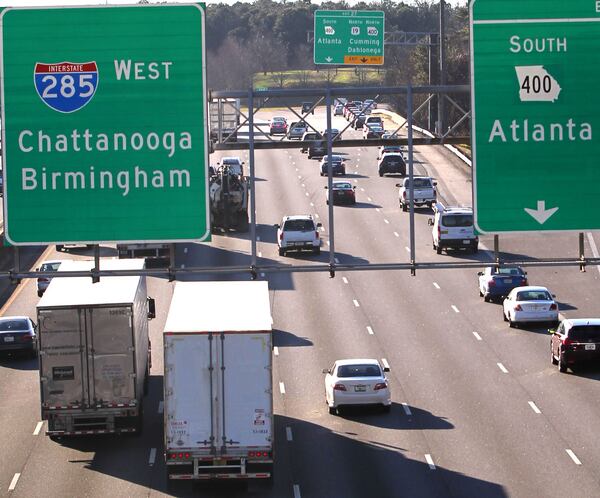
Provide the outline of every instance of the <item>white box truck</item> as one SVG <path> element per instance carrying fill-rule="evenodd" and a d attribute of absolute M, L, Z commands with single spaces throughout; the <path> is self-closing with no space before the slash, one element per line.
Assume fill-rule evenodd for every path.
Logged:
<path fill-rule="evenodd" d="M 239 478 L 243 479 L 268 478 L 272 477 L 273 461 L 272 325 L 268 288 L 268 283 L 263 281 L 245 282 L 180 282 L 176 284 L 164 332 L 164 447 L 168 479 L 218 479 Z"/>
<path fill-rule="evenodd" d="M 55 277 L 51 281 L 37 307 L 40 384 L 42 420 L 48 420 L 47 435 L 54 437 L 108 433 L 140 432 L 142 427 L 142 402 L 147 386 L 151 357 L 147 320 L 154 317 L 154 301 L 147 297 L 145 276 L 117 276 L 101 277 L 99 282 L 93 284 L 91 277 Z M 138 270 L 144 268 L 144 260 L 101 260 L 101 270 Z M 59 271 L 90 271 L 94 265 L 93 261 L 68 261 L 62 261 Z"/>

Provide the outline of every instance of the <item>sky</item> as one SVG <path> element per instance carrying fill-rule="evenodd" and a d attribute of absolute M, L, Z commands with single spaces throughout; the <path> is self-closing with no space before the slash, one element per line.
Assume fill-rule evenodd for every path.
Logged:
<path fill-rule="evenodd" d="M 0 6 L 20 7 L 21 6 L 48 6 L 52 5 L 63 6 L 81 5 L 102 4 L 132 4 L 139 3 L 135 0 L 53 0 L 0 0 Z M 232 4 L 239 0 L 206 0 L 205 1 L 206 4 L 217 3 L 223 3 Z M 467 0 L 446 0 L 447 4 L 455 6 L 458 5 L 466 5 Z M 347 0 L 350 5 L 356 4 L 360 0 Z M 413 0 L 402 0 L 409 4 L 417 3 Z M 245 3 L 253 3 L 253 0 L 240 0 Z M 317 4 L 321 2 L 313 0 L 313 3 Z M 191 3 L 189 0 L 182 3 Z M 172 1 L 182 1 L 180 0 L 169 0 Z M 149 3 L 154 3 L 152 0 Z"/>

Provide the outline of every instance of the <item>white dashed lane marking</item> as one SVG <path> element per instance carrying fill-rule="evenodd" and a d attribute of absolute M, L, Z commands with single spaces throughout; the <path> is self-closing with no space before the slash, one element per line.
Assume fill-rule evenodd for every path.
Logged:
<path fill-rule="evenodd" d="M 528 403 L 532 409 L 536 414 L 541 414 L 541 412 L 537 406 L 533 401 L 529 401 Z"/>
<path fill-rule="evenodd" d="M 374 335 L 373 329 L 369 326 L 366 327 L 366 328 L 369 335 Z"/>
<path fill-rule="evenodd" d="M 35 430 L 34 428 L 33 434 L 34 436 L 38 436 L 40 432 L 43 425 L 43 421 L 39 421 L 36 425 Z"/>
<path fill-rule="evenodd" d="M 286 433 L 287 441 L 289 442 L 293 441 L 293 438 L 292 431 L 291 427 L 286 427 Z"/>
<path fill-rule="evenodd" d="M 399 234 L 397 232 L 393 232 L 396 237 L 399 237 Z"/>
<path fill-rule="evenodd" d="M 273 348 L 273 352 L 274 356 L 278 356 L 279 355 L 279 351 L 277 346 L 274 346 Z"/>
<path fill-rule="evenodd" d="M 384 368 L 389 369 L 390 369 L 390 366 L 386 358 L 382 358 L 382 363 L 384 367 Z"/>
<path fill-rule="evenodd" d="M 502 363 L 497 363 L 497 365 L 502 372 L 504 373 L 508 373 L 508 371 L 504 366 Z"/>
<path fill-rule="evenodd" d="M 280 393 L 283 394 L 285 394 L 286 393 L 284 384 L 283 382 L 279 382 Z"/>
<path fill-rule="evenodd" d="M 457 313 L 459 313 L 460 312 L 458 308 L 454 305 L 451 305 L 452 309 Z"/>
<path fill-rule="evenodd" d="M 157 450 L 156 448 L 151 448 L 149 458 L 149 466 L 153 466 L 155 462 Z"/>
<path fill-rule="evenodd" d="M 354 306 L 356 307 L 360 307 L 360 306 L 359 302 L 355 299 L 353 299 Z"/>
<path fill-rule="evenodd" d="M 576 465 L 581 465 L 582 463 L 571 449 L 566 449 L 566 451 L 567 453 Z"/>
<path fill-rule="evenodd" d="M 334 258 L 334 262 L 337 264 L 339 264 L 339 259 L 338 258 Z"/>
<path fill-rule="evenodd" d="M 384 218 L 384 222 L 387 224 L 391 223 L 388 221 L 390 220 L 385 219 Z"/>
<path fill-rule="evenodd" d="M 164 410 L 164 402 L 162 401 L 160 401 L 158 405 L 157 413 L 159 414 L 163 414 Z"/>
<path fill-rule="evenodd" d="M 425 458 L 431 470 L 435 470 L 436 468 L 436 467 L 430 454 L 425 454 Z"/>
<path fill-rule="evenodd" d="M 407 403 L 402 403 L 403 411 L 404 409 L 405 414 L 409 416 L 412 415 L 410 408 Z"/>
<path fill-rule="evenodd" d="M 300 489 L 299 485 L 295 484 L 293 486 L 293 490 L 294 498 L 301 498 Z"/>
<path fill-rule="evenodd" d="M 433 282 L 433 286 L 437 289 L 440 289 L 440 286 L 435 282 Z"/>
<path fill-rule="evenodd" d="M 480 335 L 475 331 L 473 331 L 473 334 L 478 341 L 482 341 L 482 339 Z"/>
<path fill-rule="evenodd" d="M 348 279 L 346 277 L 342 277 L 342 280 L 344 284 L 348 284 Z"/>
<path fill-rule="evenodd" d="M 8 490 L 9 491 L 13 491 L 15 488 L 19 479 L 21 474 L 19 473 L 15 473 L 9 485 Z"/>

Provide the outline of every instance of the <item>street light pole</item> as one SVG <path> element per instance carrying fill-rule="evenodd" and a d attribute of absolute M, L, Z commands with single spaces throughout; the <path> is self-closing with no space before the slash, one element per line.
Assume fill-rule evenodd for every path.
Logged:
<path fill-rule="evenodd" d="M 440 85 L 442 86 L 446 85 L 445 54 L 445 0 L 440 0 L 439 9 L 439 71 Z M 444 107 L 445 95 L 440 93 L 438 96 L 438 115 L 437 132 L 440 137 L 444 134 Z"/>

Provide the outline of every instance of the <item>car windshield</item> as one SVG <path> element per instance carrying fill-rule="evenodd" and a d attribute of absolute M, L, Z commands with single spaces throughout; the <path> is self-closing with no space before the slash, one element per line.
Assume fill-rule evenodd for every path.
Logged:
<path fill-rule="evenodd" d="M 473 216 L 470 214 L 450 214 L 442 216 L 442 222 L 443 226 L 450 227 L 471 227 L 473 224 Z"/>
<path fill-rule="evenodd" d="M 531 290 L 527 291 L 522 291 L 517 293 L 517 301 L 550 301 L 553 299 L 548 292 L 541 290 Z"/>
<path fill-rule="evenodd" d="M 575 326 L 571 328 L 568 335 L 571 340 L 578 342 L 600 342 L 600 326 L 596 325 L 583 325 L 581 326 Z"/>
<path fill-rule="evenodd" d="M 309 220 L 298 219 L 296 220 L 289 220 L 284 224 L 283 231 L 311 231 L 315 229 L 313 221 Z"/>
<path fill-rule="evenodd" d="M 414 181 L 414 188 L 430 188 L 432 187 L 431 180 L 427 179 L 419 178 L 415 178 Z M 405 186 L 408 188 L 410 187 L 410 182 L 408 179 Z"/>
<path fill-rule="evenodd" d="M 59 262 L 55 262 L 53 263 L 43 263 L 40 268 L 40 271 L 57 271 L 61 263 Z"/>
<path fill-rule="evenodd" d="M 337 374 L 339 378 L 366 377 L 381 377 L 381 371 L 378 365 L 370 364 L 360 364 L 356 365 L 343 365 L 339 366 Z"/>
<path fill-rule="evenodd" d="M 338 189 L 351 189 L 352 187 L 350 183 L 334 183 L 333 186 L 333 188 Z"/>
<path fill-rule="evenodd" d="M 519 268 L 500 268 L 495 271 L 492 272 L 495 273 L 502 275 L 506 275 L 517 276 L 523 275 L 523 271 Z"/>
<path fill-rule="evenodd" d="M 11 319 L 7 320 L 0 321 L 0 331 L 11 331 L 28 330 L 28 321 L 25 319 Z"/>

